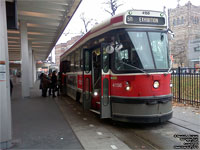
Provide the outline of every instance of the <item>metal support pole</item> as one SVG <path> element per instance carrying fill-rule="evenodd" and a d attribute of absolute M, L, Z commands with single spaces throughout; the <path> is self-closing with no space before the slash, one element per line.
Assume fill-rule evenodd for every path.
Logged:
<path fill-rule="evenodd" d="M 32 58 L 33 60 L 32 51 L 32 43 L 30 42 L 28 43 L 29 57 L 29 67 L 30 65 L 29 70 L 29 75 L 30 85 L 29 85 L 31 89 L 33 86 L 33 62 Z"/>
<path fill-rule="evenodd" d="M 30 67 L 29 63 L 29 59 L 28 44 L 27 26 L 26 22 L 22 21 L 20 21 L 20 26 L 21 42 L 21 59 L 22 57 L 21 72 L 22 90 L 22 97 L 29 97 L 30 95 L 30 87 L 29 89 L 30 82 L 29 77 L 30 79 L 29 72 L 29 67 Z"/>
<path fill-rule="evenodd" d="M 37 74 L 36 67 L 36 63 L 34 55 L 34 51 L 33 51 L 32 55 L 33 53 L 32 57 L 33 65 L 33 83 L 35 83 L 37 79 L 37 75 L 35 74 Z"/>
<path fill-rule="evenodd" d="M 9 67 L 8 49 L 7 30 L 6 11 L 5 5 L 5 0 L 0 0 L 0 149 L 6 149 L 10 147 L 11 145 L 12 134 L 11 129 L 11 112 L 10 93 L 10 86 Z"/>

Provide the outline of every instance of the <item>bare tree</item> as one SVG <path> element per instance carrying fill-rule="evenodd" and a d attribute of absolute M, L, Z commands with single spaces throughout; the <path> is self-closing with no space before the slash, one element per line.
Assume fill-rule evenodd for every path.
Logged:
<path fill-rule="evenodd" d="M 106 4 L 109 8 L 109 10 L 107 9 L 103 9 L 112 16 L 116 15 L 115 14 L 115 13 L 119 7 L 123 5 L 122 2 L 120 5 L 119 0 L 106 0 L 106 2 L 102 4 Z"/>
<path fill-rule="evenodd" d="M 68 36 L 70 34 L 70 30 L 64 33 L 62 33 L 66 36 Z"/>
<path fill-rule="evenodd" d="M 95 24 L 99 24 L 98 23 L 95 19 L 90 19 L 85 17 L 85 13 L 81 13 L 80 18 L 82 21 L 84 25 L 84 32 L 82 29 L 81 34 L 84 34 L 88 32 L 89 31 L 89 27 L 91 27 L 95 25 Z"/>

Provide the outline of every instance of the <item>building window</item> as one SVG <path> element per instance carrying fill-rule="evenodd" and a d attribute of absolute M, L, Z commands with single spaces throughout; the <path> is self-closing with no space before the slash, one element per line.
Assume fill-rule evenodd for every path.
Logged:
<path fill-rule="evenodd" d="M 197 16 L 197 24 L 199 24 L 199 18 Z"/>
<path fill-rule="evenodd" d="M 194 47 L 194 51 L 197 52 L 199 52 L 200 50 L 200 46 L 196 46 L 198 47 Z"/>
<path fill-rule="evenodd" d="M 176 26 L 176 19 L 173 19 L 173 26 Z"/>
<path fill-rule="evenodd" d="M 193 16 L 191 16 L 191 21 L 194 25 L 195 24 L 195 20 Z"/>
<path fill-rule="evenodd" d="M 180 25 L 180 20 L 181 19 L 177 18 L 177 25 Z"/>
<path fill-rule="evenodd" d="M 194 19 L 194 24 L 198 24 L 199 23 L 199 19 L 200 18 L 196 17 Z"/>
<path fill-rule="evenodd" d="M 181 17 L 181 24 L 184 24 L 184 17 Z"/>

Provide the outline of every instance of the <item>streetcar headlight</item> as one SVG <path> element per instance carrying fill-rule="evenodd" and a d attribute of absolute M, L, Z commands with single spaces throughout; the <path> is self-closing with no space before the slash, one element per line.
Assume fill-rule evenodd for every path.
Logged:
<path fill-rule="evenodd" d="M 130 86 L 129 82 L 127 80 L 125 88 L 128 92 L 131 88 L 130 87 Z"/>
<path fill-rule="evenodd" d="M 154 81 L 153 87 L 156 89 L 159 88 L 159 81 Z"/>
<path fill-rule="evenodd" d="M 94 96 L 97 96 L 98 94 L 99 93 L 95 91 L 94 94 Z"/>
<path fill-rule="evenodd" d="M 130 86 L 126 86 L 125 90 L 126 89 L 128 92 L 130 90 Z"/>
<path fill-rule="evenodd" d="M 174 87 L 173 86 L 172 82 L 171 84 L 170 82 L 170 88 Z"/>

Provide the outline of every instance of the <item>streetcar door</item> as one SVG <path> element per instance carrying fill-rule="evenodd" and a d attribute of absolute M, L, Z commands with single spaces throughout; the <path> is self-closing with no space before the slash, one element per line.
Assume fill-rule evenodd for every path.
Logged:
<path fill-rule="evenodd" d="M 109 94 L 110 94 L 109 77 L 109 55 L 106 50 L 107 44 L 102 44 L 101 49 L 101 118 L 111 118 L 111 106 Z"/>
<path fill-rule="evenodd" d="M 91 89 L 91 68 L 90 53 L 89 49 L 83 49 L 83 106 L 84 110 L 86 110 L 90 109 L 91 105 L 91 93 L 90 95 Z"/>

